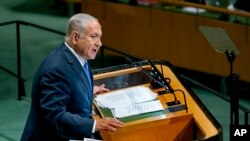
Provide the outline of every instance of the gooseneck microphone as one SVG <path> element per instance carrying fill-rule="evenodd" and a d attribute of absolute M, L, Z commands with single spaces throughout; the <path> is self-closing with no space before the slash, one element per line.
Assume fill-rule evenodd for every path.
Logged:
<path fill-rule="evenodd" d="M 160 72 L 155 65 L 151 60 L 147 60 L 138 62 L 134 62 L 129 58 L 128 57 L 128 62 L 132 64 L 130 65 L 135 67 L 151 79 L 153 80 L 151 82 L 153 81 L 159 85 L 157 88 L 163 87 L 162 88 L 166 89 L 164 90 L 156 92 L 160 95 L 165 94 L 171 93 L 174 97 L 174 100 L 166 103 L 169 107 L 165 110 L 169 112 L 170 112 L 182 110 L 186 109 L 186 113 L 187 111 L 187 107 L 185 95 L 183 91 L 179 90 L 174 90 L 170 85 L 168 81 L 164 78 L 163 73 Z M 180 103 L 176 96 L 175 91 L 177 92 L 178 91 L 182 92 L 184 99 L 184 105 Z M 142 67 L 144 65 L 150 65 L 151 69 L 152 70 L 148 70 Z M 155 87 L 151 85 L 153 84 L 150 85 L 153 87 Z"/>
<path fill-rule="evenodd" d="M 175 94 L 173 89 L 160 72 L 155 65 L 151 60 L 147 60 L 150 65 L 152 69 L 152 74 L 153 72 L 156 77 L 157 75 L 156 79 L 161 82 L 164 86 L 165 90 L 166 88 L 166 93 L 170 93 L 173 94 L 174 98 L 174 101 L 168 102 L 167 104 L 168 106 L 172 106 L 175 105 L 180 104 L 180 102 L 177 98 Z"/>
<path fill-rule="evenodd" d="M 159 86 L 164 88 L 166 90 L 160 91 L 158 91 L 158 94 L 161 95 L 169 93 L 173 94 L 175 100 L 167 103 L 168 106 L 172 106 L 175 105 L 180 104 L 180 102 L 177 98 L 175 94 L 173 89 L 172 88 L 163 76 L 156 67 L 153 62 L 149 60 L 139 62 L 132 62 L 132 60 L 130 59 L 128 59 L 132 66 L 134 66 L 139 69 L 139 70 L 150 78 L 155 82 L 153 82 L 152 81 L 151 86 L 154 87 L 153 85 L 156 85 L 152 83 L 156 83 L 159 85 Z M 146 64 L 151 66 L 151 70 L 149 71 L 145 70 L 142 66 L 142 64 Z"/>
<path fill-rule="evenodd" d="M 165 87 L 163 83 L 156 79 L 156 75 L 155 77 L 154 74 L 149 72 L 143 68 L 139 65 L 135 63 L 132 63 L 132 66 L 134 66 L 138 69 L 143 73 L 153 80 L 157 83 L 162 87 Z"/>
<path fill-rule="evenodd" d="M 154 78 L 161 82 L 164 86 L 164 87 L 168 92 L 173 93 L 174 93 L 174 90 L 172 88 L 163 76 L 162 73 L 160 73 L 158 69 L 157 69 L 155 65 L 151 60 L 147 60 L 149 64 L 151 67 L 152 71 L 150 71 L 154 74 L 152 75 L 156 77 Z"/>
<path fill-rule="evenodd" d="M 174 106 L 172 107 L 167 108 L 167 111 L 176 111 L 183 110 L 185 109 L 187 113 L 188 111 L 188 110 L 185 94 L 182 90 L 178 89 L 177 90 L 173 90 L 169 83 L 166 80 L 163 75 L 163 71 L 161 74 L 160 72 L 155 65 L 151 60 L 148 60 L 148 61 L 151 66 L 153 71 L 158 77 L 165 86 L 166 89 L 170 91 L 169 92 L 173 94 L 174 98 L 174 101 L 168 102 L 167 105 L 170 106 Z M 182 96 L 183 94 L 184 101 L 184 105 L 179 105 L 181 104 L 179 100 L 177 98 L 175 92 L 177 92 L 177 91 L 181 92 Z"/>

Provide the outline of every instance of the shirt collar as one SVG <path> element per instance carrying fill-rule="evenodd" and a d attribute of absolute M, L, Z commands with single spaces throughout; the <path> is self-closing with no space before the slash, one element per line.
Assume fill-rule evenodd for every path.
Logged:
<path fill-rule="evenodd" d="M 75 50 L 70 47 L 65 41 L 64 43 L 69 49 L 76 57 L 82 66 L 86 63 L 87 59 L 86 59 L 75 52 Z"/>

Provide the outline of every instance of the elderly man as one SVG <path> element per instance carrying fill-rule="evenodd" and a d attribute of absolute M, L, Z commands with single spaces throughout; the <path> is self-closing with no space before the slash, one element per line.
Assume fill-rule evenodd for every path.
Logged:
<path fill-rule="evenodd" d="M 92 109 L 93 94 L 95 94 L 108 91 L 104 84 L 97 86 L 93 86 L 93 77 L 88 64 L 87 60 L 95 58 L 98 51 L 102 44 L 101 39 L 102 33 L 101 26 L 96 18 L 87 14 L 80 13 L 71 17 L 69 21 L 64 43 L 49 54 L 47 58 L 41 64 L 33 80 L 32 95 L 32 102 L 30 111 L 24 131 L 20 141 L 66 141 L 86 138 L 93 138 L 94 132 L 101 130 L 109 130 L 113 132 L 118 128 L 123 126 L 123 123 L 114 118 L 105 118 L 98 120 L 94 120 L 91 115 Z"/>

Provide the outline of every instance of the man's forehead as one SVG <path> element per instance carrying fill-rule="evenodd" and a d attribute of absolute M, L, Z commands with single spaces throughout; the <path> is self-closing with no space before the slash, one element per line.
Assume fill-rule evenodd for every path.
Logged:
<path fill-rule="evenodd" d="M 96 34 L 102 34 L 101 25 L 100 26 L 99 22 L 95 21 L 96 22 L 89 23 L 86 27 L 85 32 L 88 33 L 93 34 L 91 33 Z"/>

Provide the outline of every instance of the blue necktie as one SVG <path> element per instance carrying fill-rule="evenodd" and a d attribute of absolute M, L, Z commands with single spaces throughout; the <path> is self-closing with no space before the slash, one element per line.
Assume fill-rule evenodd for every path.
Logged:
<path fill-rule="evenodd" d="M 91 85 L 91 81 L 90 76 L 89 69 L 87 61 L 86 61 L 83 67 L 84 67 L 85 72 L 87 76 L 89 82 Z"/>

